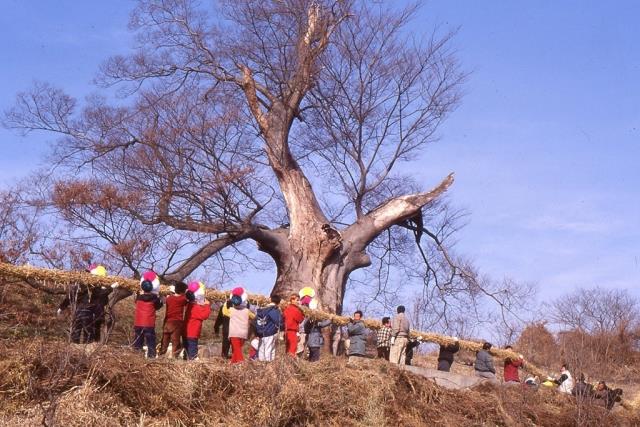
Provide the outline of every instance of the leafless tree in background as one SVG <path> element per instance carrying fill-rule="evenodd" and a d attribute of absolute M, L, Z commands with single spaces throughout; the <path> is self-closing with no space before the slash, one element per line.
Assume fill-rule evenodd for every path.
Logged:
<path fill-rule="evenodd" d="M 398 267 L 425 284 L 424 294 L 444 317 L 456 297 L 461 308 L 482 297 L 499 303 L 505 311 L 517 293 L 506 294 L 481 279 L 471 265 L 449 251 L 450 236 L 457 227 L 456 212 L 436 201 L 454 181 L 451 175 L 429 191 L 397 171 L 401 163 L 423 158 L 425 145 L 437 139 L 438 126 L 459 103 L 461 86 L 465 79 L 451 46 L 452 34 L 434 32 L 420 39 L 407 36 L 407 26 L 416 12 L 414 5 L 400 9 L 363 1 L 333 0 L 218 1 L 214 16 L 191 0 L 139 0 L 130 24 L 138 39 L 135 53 L 106 61 L 97 82 L 129 97 L 118 106 L 92 95 L 80 109 L 77 101 L 50 86 L 41 85 L 19 96 L 16 107 L 5 115 L 5 125 L 26 130 L 43 130 L 63 134 L 55 159 L 67 175 L 59 178 L 51 199 L 67 219 L 88 228 L 114 216 L 131 218 L 131 230 L 111 244 L 133 269 L 144 251 L 143 226 L 179 233 L 198 248 L 165 277 L 179 281 L 219 251 L 249 238 L 274 260 L 278 271 L 273 293 L 284 295 L 309 285 L 316 287 L 323 309 L 341 312 L 347 282 L 352 273 L 379 259 L 378 272 L 388 272 L 391 252 L 412 253 Z"/>
<path fill-rule="evenodd" d="M 596 288 L 579 289 L 555 301 L 549 318 L 559 328 L 558 341 L 564 359 L 578 370 L 604 375 L 610 375 L 612 370 L 622 371 L 630 367 L 638 358 L 637 344 L 640 321 L 638 300 L 625 290 Z"/>

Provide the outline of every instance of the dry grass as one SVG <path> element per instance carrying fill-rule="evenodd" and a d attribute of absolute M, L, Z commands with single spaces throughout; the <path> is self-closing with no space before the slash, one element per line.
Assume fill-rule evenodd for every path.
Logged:
<path fill-rule="evenodd" d="M 149 361 L 129 351 L 124 345 L 96 346 L 69 345 L 64 336 L 65 320 L 52 318 L 57 302 L 56 298 L 33 298 L 29 290 L 13 286 L 0 299 L 0 339 L 0 425 L 15 426 L 48 425 L 73 426 L 196 426 L 200 425 L 251 426 L 287 426 L 306 425 L 343 426 L 442 425 L 446 426 L 497 425 L 513 426 L 528 425 L 568 426 L 573 425 L 640 425 L 639 413 L 619 408 L 610 412 L 596 404 L 581 405 L 550 390 L 533 391 L 519 388 L 484 386 L 474 390 L 456 391 L 445 390 L 422 378 L 378 360 L 351 366 L 343 359 L 326 357 L 316 364 L 280 357 L 271 364 L 247 362 L 239 366 L 231 366 L 221 359 L 208 359 L 189 363 L 168 359 Z M 418 362 L 434 367 L 436 362 L 430 358 L 417 358 Z M 466 373 L 471 369 L 457 363 L 453 369 Z M 126 334 L 123 330 L 123 337 L 113 341 L 125 345 Z M 29 312 L 21 318 L 8 313 Z"/>
<path fill-rule="evenodd" d="M 270 364 L 247 362 L 239 366 L 231 366 L 222 360 L 210 359 L 188 363 L 169 359 L 149 361 L 124 349 L 109 347 L 94 347 L 88 352 L 83 346 L 69 346 L 62 342 L 36 339 L 0 348 L 0 424 L 5 425 L 41 425 L 45 416 L 49 416 L 50 425 L 81 426 L 146 425 L 261 425 L 268 426 L 317 425 L 329 426 L 442 425 L 568 425 L 587 424 L 632 425 L 640 423 L 640 417 L 629 411 L 609 412 L 596 405 L 580 407 L 572 400 L 549 390 L 531 391 L 518 388 L 485 386 L 471 391 L 445 390 L 422 378 L 377 361 L 351 366 L 345 360 L 328 357 L 317 363 L 309 363 L 282 357 Z"/>

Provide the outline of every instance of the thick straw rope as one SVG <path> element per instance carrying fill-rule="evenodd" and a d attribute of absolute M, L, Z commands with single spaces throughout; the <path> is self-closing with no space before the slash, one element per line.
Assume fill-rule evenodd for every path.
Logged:
<path fill-rule="evenodd" d="M 84 284 L 91 287 L 98 286 L 111 286 L 114 282 L 118 283 L 120 288 L 126 289 L 134 293 L 140 289 L 138 280 L 116 276 L 101 277 L 84 272 L 77 272 L 40 268 L 29 266 L 16 266 L 5 263 L 0 263 L 0 277 L 11 279 L 28 280 L 59 285 Z M 333 324 L 341 326 L 350 323 L 350 318 L 304 307 L 300 307 L 308 318 L 316 320 L 330 320 Z M 456 343 L 452 337 L 439 334 L 413 330 L 410 337 L 427 342 L 443 345 L 447 345 Z M 206 289 L 206 298 L 213 302 L 225 302 L 229 297 L 229 293 L 220 290 Z M 518 353 L 508 350 L 491 348 L 490 353 L 494 356 L 503 359 L 510 358 L 514 359 L 518 357 Z M 459 340 L 460 348 L 473 352 L 481 350 L 483 343 L 467 340 Z M 248 299 L 250 303 L 261 306 L 267 305 L 270 301 L 268 297 L 256 294 L 249 294 Z M 524 367 L 527 371 L 543 379 L 547 376 L 543 371 L 534 365 L 527 362 Z M 373 319 L 362 319 L 367 328 L 376 330 L 381 327 L 381 323 Z M 162 285 L 160 289 L 160 294 L 165 295 L 170 293 L 169 287 Z"/>

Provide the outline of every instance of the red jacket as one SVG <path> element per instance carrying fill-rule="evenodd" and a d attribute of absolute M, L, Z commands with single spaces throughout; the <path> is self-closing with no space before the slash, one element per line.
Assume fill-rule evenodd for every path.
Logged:
<path fill-rule="evenodd" d="M 157 295 L 150 293 L 146 293 L 136 296 L 136 301 L 134 326 L 139 327 L 155 327 L 156 315 L 156 311 L 162 307 L 162 302 Z"/>
<path fill-rule="evenodd" d="M 521 359 L 516 360 L 506 359 L 504 365 L 504 382 L 513 381 L 519 382 L 519 376 L 518 369 L 523 363 Z"/>
<path fill-rule="evenodd" d="M 290 304 L 284 309 L 283 314 L 285 331 L 298 331 L 300 325 L 305 318 L 303 313 L 300 308 L 293 304 Z"/>
<path fill-rule="evenodd" d="M 211 308 L 210 304 L 199 304 L 192 302 L 187 305 L 185 316 L 186 326 L 186 337 L 192 339 L 198 339 L 201 333 L 203 321 L 207 319 L 211 312 Z"/>
<path fill-rule="evenodd" d="M 188 302 L 186 296 L 183 294 L 179 295 L 171 295 L 166 298 L 166 308 L 165 317 L 164 321 L 174 320 L 178 320 L 182 321 L 185 317 L 185 308 Z"/>

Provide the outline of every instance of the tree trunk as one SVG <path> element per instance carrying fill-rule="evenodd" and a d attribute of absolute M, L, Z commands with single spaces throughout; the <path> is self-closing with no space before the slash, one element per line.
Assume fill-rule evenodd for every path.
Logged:
<path fill-rule="evenodd" d="M 299 251 L 290 253 L 284 262 L 278 264 L 278 273 L 275 285 L 272 293 L 284 298 L 292 294 L 297 294 L 301 288 L 308 286 L 316 290 L 316 297 L 319 303 L 319 308 L 341 315 L 346 282 L 350 273 L 361 266 L 348 265 L 344 260 L 349 257 L 342 250 L 327 259 L 322 257 L 314 247 L 310 246 Z"/>
<path fill-rule="evenodd" d="M 306 215 L 299 215 L 298 219 L 305 218 L 306 228 L 298 227 L 283 228 L 276 230 L 256 230 L 251 237 L 258 241 L 259 249 L 270 254 L 277 265 L 277 278 L 272 293 L 286 299 L 291 294 L 297 294 L 300 289 L 306 286 L 315 288 L 320 308 L 333 313 L 342 314 L 346 283 L 350 274 L 358 268 L 369 266 L 371 262 L 366 250 L 369 243 L 385 230 L 415 215 L 423 206 L 443 193 L 454 182 L 451 175 L 431 191 L 397 197 L 389 200 L 378 207 L 341 232 L 333 228 L 327 223 L 322 224 L 308 210 Z"/>

